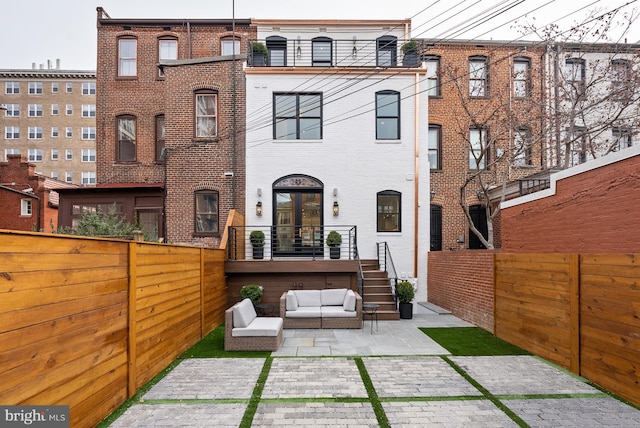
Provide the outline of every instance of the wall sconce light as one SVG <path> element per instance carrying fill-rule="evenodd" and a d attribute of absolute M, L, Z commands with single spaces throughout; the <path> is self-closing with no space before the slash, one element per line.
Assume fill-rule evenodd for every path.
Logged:
<path fill-rule="evenodd" d="M 256 204 L 256 215 L 258 216 L 262 216 L 262 205 L 261 201 L 258 201 Z"/>
<path fill-rule="evenodd" d="M 301 48 L 300 43 L 301 45 L 301 38 L 299 35 L 297 38 L 297 45 L 296 54 L 297 58 L 301 58 L 302 54 Z"/>
<path fill-rule="evenodd" d="M 261 197 L 262 195 L 262 190 L 261 188 L 257 188 L 257 196 Z"/>
<path fill-rule="evenodd" d="M 436 195 L 436 191 L 435 190 L 431 190 L 430 193 L 430 200 L 433 200 L 434 199 Z"/>
<path fill-rule="evenodd" d="M 459 244 L 463 244 L 464 242 L 464 235 L 463 237 L 462 235 L 458 237 L 456 241 Z"/>
<path fill-rule="evenodd" d="M 339 214 L 339 205 L 337 201 L 334 201 L 333 208 L 333 214 L 334 216 L 338 216 Z"/>
<path fill-rule="evenodd" d="M 338 190 L 339 189 L 335 188 L 333 190 L 333 196 L 336 197 L 338 196 Z"/>
<path fill-rule="evenodd" d="M 483 200 L 485 195 L 484 196 L 484 192 L 481 190 L 477 192 L 477 196 L 478 200 Z"/>

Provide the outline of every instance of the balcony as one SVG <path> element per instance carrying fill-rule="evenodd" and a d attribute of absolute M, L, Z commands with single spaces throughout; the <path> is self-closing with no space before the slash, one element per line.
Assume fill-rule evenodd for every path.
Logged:
<path fill-rule="evenodd" d="M 248 67 L 327 67 L 366 68 L 412 68 L 421 67 L 420 55 L 421 47 L 417 42 L 412 41 L 415 51 L 411 52 L 402 48 L 406 41 L 392 37 L 383 37 L 372 40 L 362 40 L 354 38 L 350 40 L 338 40 L 325 37 L 318 37 L 311 39 L 288 39 L 276 36 L 265 39 L 249 41 Z"/>

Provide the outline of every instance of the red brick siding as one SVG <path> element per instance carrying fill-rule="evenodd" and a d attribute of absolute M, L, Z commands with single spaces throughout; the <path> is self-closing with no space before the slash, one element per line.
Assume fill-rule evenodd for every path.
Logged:
<path fill-rule="evenodd" d="M 428 256 L 428 301 L 450 311 L 458 317 L 493 333 L 494 291 L 494 255 L 497 251 L 483 250 L 468 250 L 466 251 L 452 251 L 430 252 Z"/>
<path fill-rule="evenodd" d="M 640 196 L 640 155 L 628 159 L 561 180 L 557 182 L 556 195 L 502 210 L 502 251 L 514 253 L 530 252 L 587 253 L 615 253 L 638 252 L 640 239 L 640 227 L 635 226 L 635 219 Z"/>

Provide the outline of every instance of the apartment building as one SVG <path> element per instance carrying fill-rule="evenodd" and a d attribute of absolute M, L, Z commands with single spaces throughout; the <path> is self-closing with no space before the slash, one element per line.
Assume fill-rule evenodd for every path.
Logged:
<path fill-rule="evenodd" d="M 97 12 L 97 141 L 97 187 L 90 192 L 82 189 L 61 192 L 60 223 L 70 226 L 77 222 L 83 210 L 105 210 L 112 207 L 131 222 L 138 221 L 151 233 L 168 242 L 218 246 L 229 211 L 234 208 L 244 212 L 244 137 L 236 118 L 244 117 L 244 77 L 242 71 L 249 39 L 256 37 L 248 19 L 112 19 L 104 9 L 98 7 Z"/>
<path fill-rule="evenodd" d="M 2 161 L 7 161 L 8 154 L 23 154 L 30 163 L 36 164 L 36 173 L 58 180 L 78 185 L 91 186 L 96 185 L 96 75 L 94 71 L 62 70 L 59 59 L 54 66 L 49 62 L 46 67 L 18 70 L 0 70 L 0 103 L 4 106 L 0 113 L 0 128 L 4 133 L 1 140 L 0 156 Z"/>

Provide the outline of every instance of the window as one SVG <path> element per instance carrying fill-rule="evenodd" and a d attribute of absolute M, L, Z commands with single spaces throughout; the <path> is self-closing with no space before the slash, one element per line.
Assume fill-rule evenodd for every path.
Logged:
<path fill-rule="evenodd" d="M 376 62 L 377 66 L 382 67 L 389 67 L 397 65 L 397 38 L 393 36 L 382 36 L 376 40 L 377 52 L 377 57 Z"/>
<path fill-rule="evenodd" d="M 164 155 L 165 141 L 165 115 L 158 115 L 155 119 L 155 140 L 156 142 L 155 147 L 156 157 L 156 161 L 165 161 Z"/>
<path fill-rule="evenodd" d="M 8 126 L 6 127 L 5 128 L 5 139 L 19 139 L 20 137 L 19 127 L 15 126 Z"/>
<path fill-rule="evenodd" d="M 322 139 L 322 95 L 313 93 L 284 94 L 274 93 L 274 139 L 285 140 L 312 140 Z"/>
<path fill-rule="evenodd" d="M 469 58 L 469 97 L 483 97 L 488 96 L 488 83 L 489 79 L 488 70 L 488 62 L 486 57 L 482 56 L 473 56 Z"/>
<path fill-rule="evenodd" d="M 574 130 L 569 134 L 570 142 L 570 153 L 569 166 L 575 166 L 583 163 L 587 161 L 588 149 L 587 144 L 588 146 L 587 137 L 588 137 L 586 128 L 577 126 L 572 129 Z"/>
<path fill-rule="evenodd" d="M 54 93 L 58 93 L 59 91 L 59 86 L 58 82 L 52 82 L 51 85 L 51 92 Z"/>
<path fill-rule="evenodd" d="M 65 180 L 67 183 L 71 183 L 72 181 L 72 172 L 68 171 L 66 171 L 65 174 Z"/>
<path fill-rule="evenodd" d="M 94 172 L 83 172 L 81 173 L 82 179 L 82 185 L 95 185 L 96 183 L 96 173 Z"/>
<path fill-rule="evenodd" d="M 66 107 L 66 115 L 72 115 L 73 113 L 73 105 L 71 104 L 67 104 Z"/>
<path fill-rule="evenodd" d="M 441 60 L 440 56 L 430 55 L 424 57 L 423 61 L 426 63 L 427 70 L 426 74 L 427 82 L 427 95 L 431 97 L 436 97 L 441 96 L 440 79 L 439 80 L 440 72 L 440 66 Z"/>
<path fill-rule="evenodd" d="M 96 115 L 96 106 L 92 104 L 88 104 L 90 105 L 82 105 L 82 117 L 86 118 L 89 117 L 95 117 Z"/>
<path fill-rule="evenodd" d="M 29 94 L 33 95 L 38 94 L 42 94 L 42 82 L 29 82 L 28 85 Z"/>
<path fill-rule="evenodd" d="M 396 191 L 386 190 L 377 193 L 377 232 L 401 232 L 401 193 Z"/>
<path fill-rule="evenodd" d="M 29 104 L 28 107 L 28 116 L 31 117 L 42 117 L 42 105 L 40 104 Z"/>
<path fill-rule="evenodd" d="M 226 55 L 236 55 L 240 53 L 240 40 L 237 38 L 231 37 L 221 38 L 221 55 L 225 56 Z"/>
<path fill-rule="evenodd" d="M 41 149 L 28 149 L 28 158 L 29 162 L 42 162 L 43 158 L 43 153 Z"/>
<path fill-rule="evenodd" d="M 469 207 L 469 213 L 474 225 L 484 238 L 488 240 L 488 230 L 486 208 L 481 205 L 473 205 Z M 486 248 L 482 243 L 478 237 L 469 228 L 469 249 L 484 249 Z"/>
<path fill-rule="evenodd" d="M 118 76 L 137 76 L 137 40 L 129 38 L 122 38 L 118 40 Z"/>
<path fill-rule="evenodd" d="M 442 208 L 440 205 L 432 204 L 430 206 L 430 251 L 442 251 Z"/>
<path fill-rule="evenodd" d="M 489 161 L 489 150 L 488 133 L 486 129 L 470 128 L 469 133 L 469 141 L 470 145 L 469 154 L 469 169 L 486 169 Z"/>
<path fill-rule="evenodd" d="M 65 130 L 65 134 L 66 138 L 72 138 L 73 136 L 73 131 L 72 127 L 66 127 Z"/>
<path fill-rule="evenodd" d="M 532 166 L 532 156 L 531 133 L 529 128 L 525 127 L 522 127 L 515 130 L 514 134 L 513 149 L 513 160 L 514 166 Z"/>
<path fill-rule="evenodd" d="M 568 84 L 573 88 L 580 94 L 584 89 L 585 82 L 586 78 L 586 73 L 585 60 L 581 58 L 568 58 L 565 62 L 565 78 Z"/>
<path fill-rule="evenodd" d="M 51 160 L 56 161 L 60 158 L 59 157 L 58 149 L 51 149 Z"/>
<path fill-rule="evenodd" d="M 617 151 L 632 146 L 632 134 L 630 129 L 624 128 L 614 127 L 612 130 L 613 144 L 610 151 Z"/>
<path fill-rule="evenodd" d="M 54 115 L 54 116 L 59 114 L 59 109 L 58 104 L 52 104 L 51 109 L 51 114 Z"/>
<path fill-rule="evenodd" d="M 59 131 L 58 127 L 52 127 L 51 130 L 51 137 L 53 138 L 57 138 L 59 135 Z"/>
<path fill-rule="evenodd" d="M 73 158 L 73 153 L 72 149 L 66 149 L 65 152 L 65 159 L 68 160 L 72 160 Z"/>
<path fill-rule="evenodd" d="M 161 64 L 164 61 L 173 60 L 177 60 L 177 40 L 172 38 L 164 38 L 158 40 L 158 59 Z M 161 69 L 158 69 L 158 73 L 159 77 L 164 77 L 164 74 Z"/>
<path fill-rule="evenodd" d="M 212 91 L 202 91 L 197 93 L 196 94 L 196 137 L 213 137 L 217 136 L 217 94 Z"/>
<path fill-rule="evenodd" d="M 67 82 L 65 86 L 66 86 L 66 93 L 73 93 L 73 84 L 71 82 Z"/>
<path fill-rule="evenodd" d="M 82 127 L 82 140 L 95 140 L 96 138 L 96 128 L 94 127 Z"/>
<path fill-rule="evenodd" d="M 429 150 L 428 154 L 430 166 L 430 170 L 441 170 L 442 168 L 441 162 L 442 162 L 441 152 L 442 144 L 442 130 L 440 125 L 429 124 L 428 139 L 428 144 Z"/>
<path fill-rule="evenodd" d="M 29 127 L 28 130 L 28 138 L 31 139 L 42 139 L 42 127 Z"/>
<path fill-rule="evenodd" d="M 30 199 L 21 199 L 21 216 L 31 216 L 32 214 L 32 200 Z"/>
<path fill-rule="evenodd" d="M 287 66 L 287 39 L 279 36 L 271 36 L 266 38 L 266 45 L 268 52 L 268 60 L 270 66 Z"/>
<path fill-rule="evenodd" d="M 218 191 L 203 190 L 195 192 L 195 233 L 201 235 L 217 234 L 219 230 L 218 227 Z"/>
<path fill-rule="evenodd" d="M 96 84 L 92 82 L 85 82 L 83 83 L 82 84 L 82 95 L 95 95 L 96 93 Z"/>
<path fill-rule="evenodd" d="M 611 87 L 612 95 L 615 100 L 624 100 L 628 99 L 630 94 L 629 91 L 632 86 L 632 72 L 631 61 L 626 59 L 615 59 L 611 61 Z"/>
<path fill-rule="evenodd" d="M 6 163 L 7 159 L 7 155 L 14 154 L 20 154 L 20 150 L 18 149 L 12 148 L 9 148 L 5 149 L 5 156 L 4 160 Z"/>
<path fill-rule="evenodd" d="M 20 86 L 19 82 L 5 82 L 5 93 L 8 94 L 19 94 L 20 92 Z"/>
<path fill-rule="evenodd" d="M 134 116 L 126 115 L 117 117 L 117 151 L 116 155 L 117 161 L 136 161 L 136 119 Z"/>
<path fill-rule="evenodd" d="M 5 117 L 19 117 L 20 113 L 20 105 L 18 104 L 7 104 L 6 106 Z"/>
<path fill-rule="evenodd" d="M 94 149 L 82 149 L 82 162 L 95 162 L 96 160 L 96 150 Z"/>
<path fill-rule="evenodd" d="M 376 140 L 396 140 L 400 139 L 400 93 L 395 91 L 382 91 L 376 93 Z"/>
<path fill-rule="evenodd" d="M 530 72 L 530 67 L 531 63 L 529 58 L 521 57 L 514 58 L 513 68 L 514 96 L 521 98 L 530 96 L 531 87 Z"/>
<path fill-rule="evenodd" d="M 325 37 L 317 37 L 312 40 L 312 66 L 332 66 L 332 39 Z"/>
<path fill-rule="evenodd" d="M 58 180 L 58 172 L 56 171 L 51 171 L 50 176 L 53 179 Z"/>

